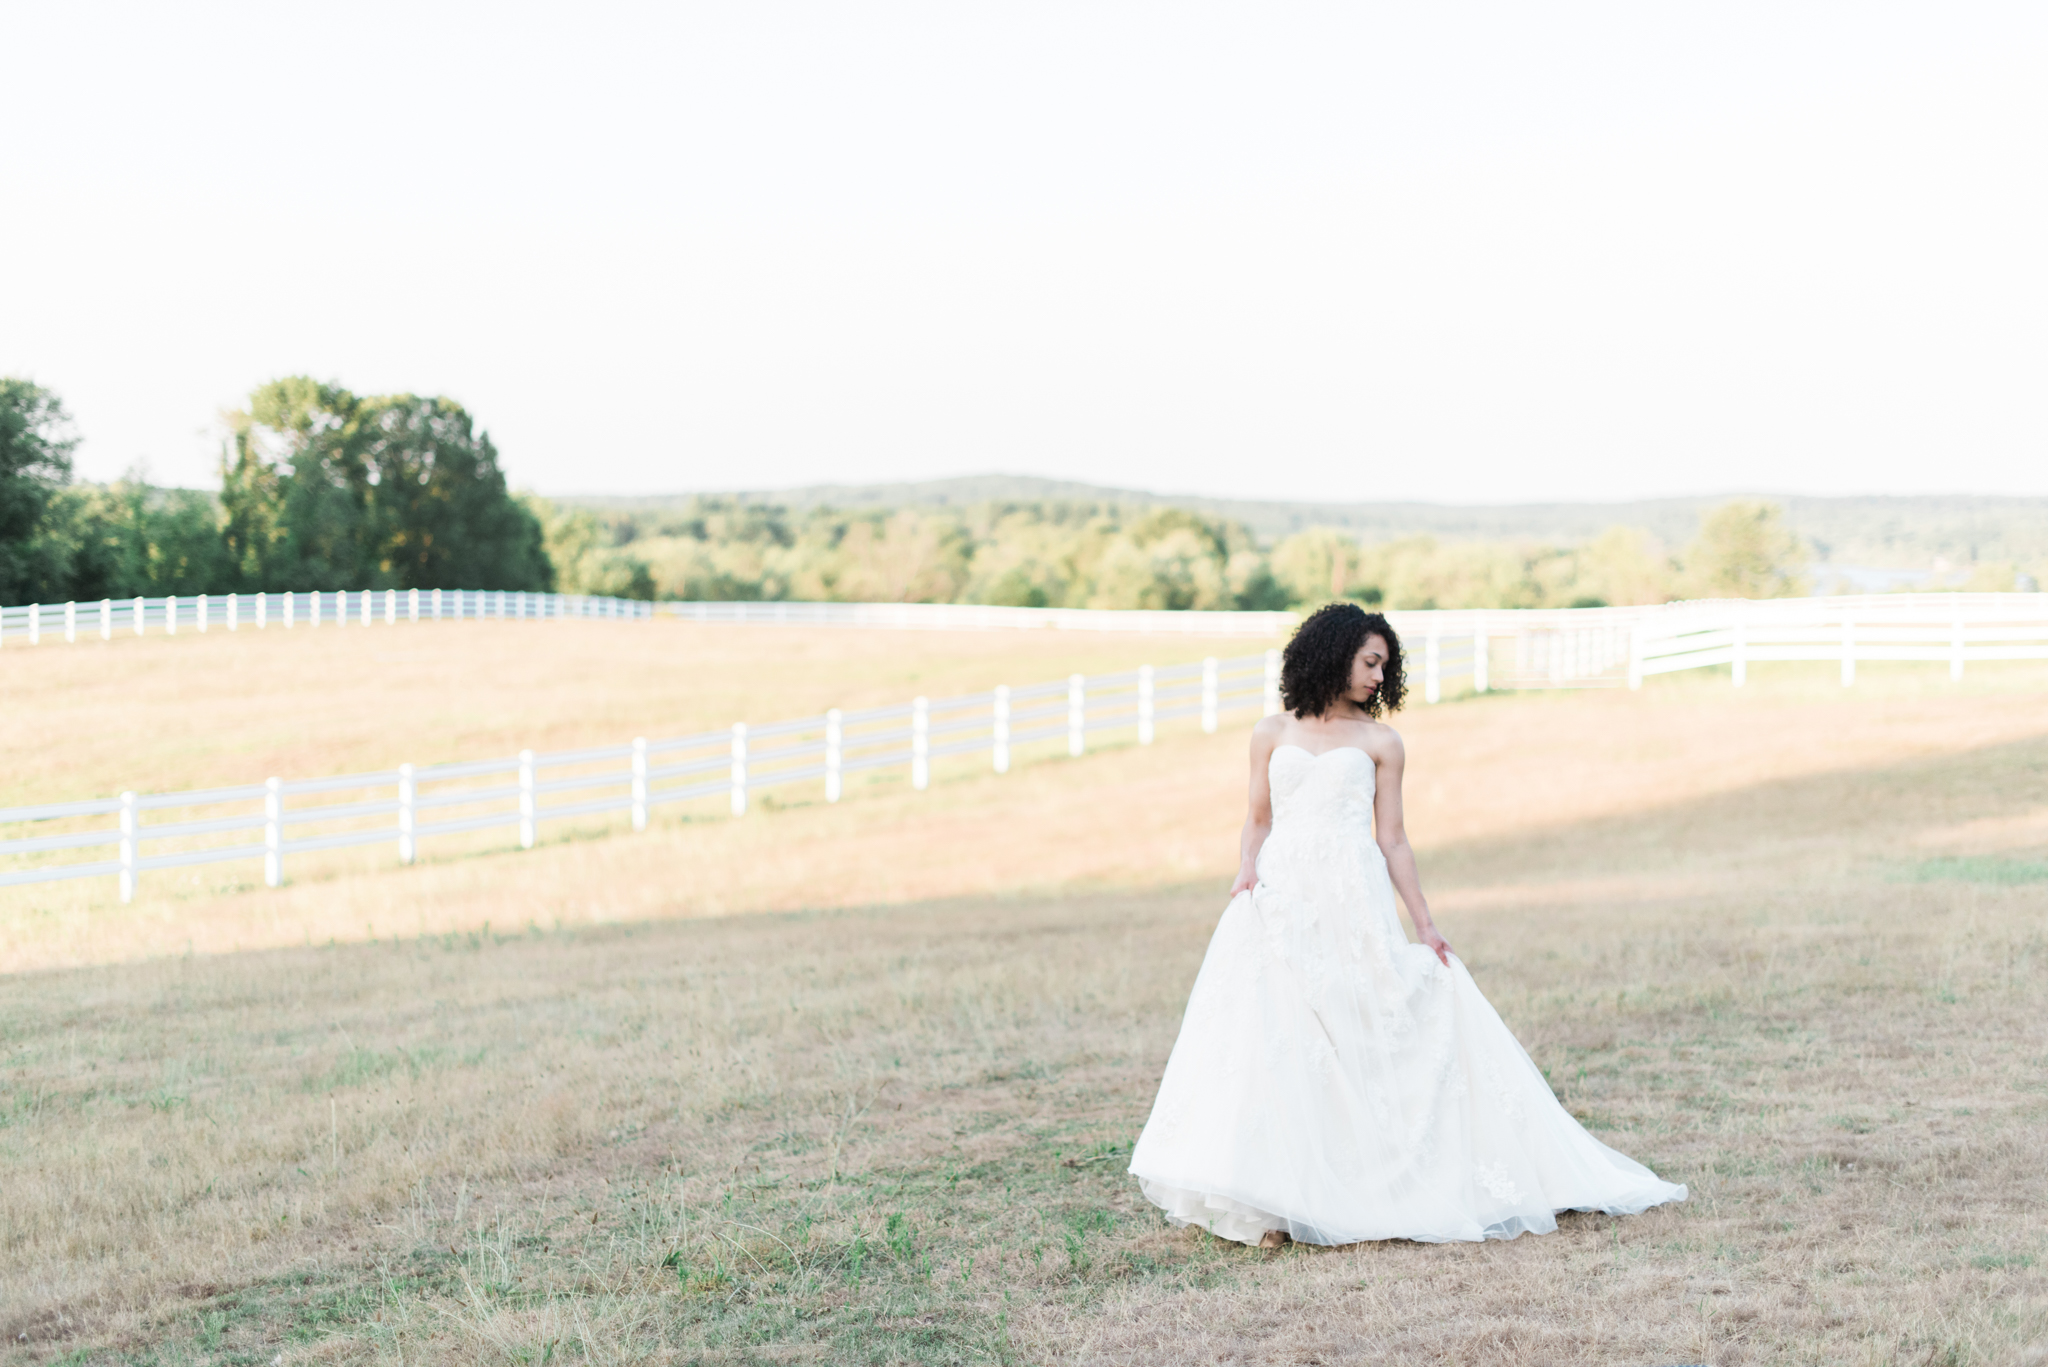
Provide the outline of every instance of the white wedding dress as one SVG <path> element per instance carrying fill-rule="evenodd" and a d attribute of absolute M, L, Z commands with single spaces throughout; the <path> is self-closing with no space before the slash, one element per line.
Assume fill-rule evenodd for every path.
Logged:
<path fill-rule="evenodd" d="M 1387 867 L 1373 836 L 1374 760 L 1356 747 L 1321 754 L 1284 744 L 1270 758 L 1273 828 L 1257 860 L 1259 883 L 1230 902 L 1209 944 L 1155 1103 L 1129 1164 L 1145 1195 L 1173 1220 L 1251 1244 L 1277 1229 L 1302 1242 L 1330 1245 L 1370 1240 L 1472 1241 L 1554 1230 L 1556 1211 L 1575 1209 L 1629 1215 L 1688 1194 L 1595 1139 L 1559 1105 L 1538 1070 L 1454 955 L 1448 967 L 1403 934 Z"/>

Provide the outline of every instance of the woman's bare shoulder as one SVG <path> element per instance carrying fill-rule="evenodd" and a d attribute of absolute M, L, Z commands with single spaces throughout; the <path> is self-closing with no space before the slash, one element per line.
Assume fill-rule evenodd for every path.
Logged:
<path fill-rule="evenodd" d="M 1362 747 L 1377 760 L 1383 762 L 1402 758 L 1405 752 L 1401 736 L 1397 730 L 1387 723 L 1376 721 L 1366 721 L 1359 724 L 1366 730 Z"/>

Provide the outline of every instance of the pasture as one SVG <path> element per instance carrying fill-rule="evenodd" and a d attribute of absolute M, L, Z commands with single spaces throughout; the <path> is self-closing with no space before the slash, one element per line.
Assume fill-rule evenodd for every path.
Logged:
<path fill-rule="evenodd" d="M 2048 669 L 2011 665 L 1952 683 L 1934 668 L 1868 668 L 1851 691 L 1812 666 L 1654 680 L 1643 691 L 1492 695 L 1408 710 L 1412 830 L 1440 924 L 1570 1108 L 1606 1140 L 1692 1187 L 1690 1202 L 1627 1220 L 1571 1215 L 1556 1235 L 1501 1244 L 1256 1252 L 1164 1226 L 1122 1173 L 1234 861 L 1246 713 L 1209 738 L 1187 722 L 1076 761 L 1038 752 L 999 778 L 968 762 L 938 766 L 929 792 L 881 781 L 834 807 L 796 795 L 738 821 L 683 812 L 637 835 L 599 826 L 545 831 L 537 849 L 429 849 L 418 866 L 336 865 L 269 892 L 252 873 L 148 881 L 127 908 L 97 883 L 0 894 L 0 1361 L 51 1362 L 2020 1363 L 2048 1361 L 2048 1011 Z M 1244 650 L 1237 642 L 468 624 L 391 642 L 376 671 L 290 654 L 265 637 L 183 640 L 97 664 L 5 659 L 9 705 L 63 720 L 71 757 L 14 727 L 4 741 L 27 800 L 555 746 Z"/>

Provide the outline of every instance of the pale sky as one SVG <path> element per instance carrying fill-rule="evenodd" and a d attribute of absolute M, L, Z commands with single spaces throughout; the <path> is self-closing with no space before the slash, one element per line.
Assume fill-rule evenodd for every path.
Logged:
<path fill-rule="evenodd" d="M 447 393 L 491 431 L 513 483 L 545 492 L 660 492 L 1011 472 L 1216 495 L 1471 502 L 1619 498 L 1726 491 L 2048 493 L 2048 6 L 2023 3 L 1310 4 L 928 3 L 133 5 L 8 0 L 0 100 L 0 369 L 56 388 L 81 426 L 80 473 L 106 479 L 142 461 L 159 483 L 213 484 L 221 412 L 266 379 L 302 371 L 367 392 Z"/>

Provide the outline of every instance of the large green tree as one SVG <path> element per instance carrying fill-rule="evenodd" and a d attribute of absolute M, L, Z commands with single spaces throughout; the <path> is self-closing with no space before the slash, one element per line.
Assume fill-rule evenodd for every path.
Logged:
<path fill-rule="evenodd" d="M 0 604 L 61 597 L 65 567 L 63 558 L 44 534 L 48 510 L 72 475 L 70 456 L 78 441 L 58 395 L 24 378 L 0 377 Z"/>
<path fill-rule="evenodd" d="M 551 588 L 554 580 L 538 518 L 508 490 L 493 444 L 459 404 L 444 398 L 402 394 L 362 398 L 337 385 L 295 376 L 260 387 L 245 410 L 228 415 L 233 437 L 222 475 L 226 538 L 243 582 L 250 588 L 303 590 L 343 586 L 411 588 L 456 587 Z"/>
<path fill-rule="evenodd" d="M 43 538 L 66 565 L 64 597 L 83 600 L 218 592 L 238 581 L 222 536 L 216 501 L 201 491 L 155 487 L 133 473 L 112 485 L 75 484 L 59 492 L 46 513 Z"/>
<path fill-rule="evenodd" d="M 1797 596 L 1805 591 L 1803 572 L 1808 549 L 1787 524 L 1782 507 L 1770 502 L 1737 500 L 1716 507 L 1702 516 L 1700 531 L 1685 555 L 1686 575 L 1691 594 L 1705 598 L 1767 598 Z"/>

